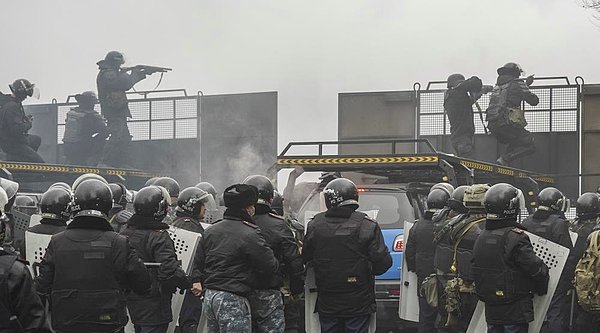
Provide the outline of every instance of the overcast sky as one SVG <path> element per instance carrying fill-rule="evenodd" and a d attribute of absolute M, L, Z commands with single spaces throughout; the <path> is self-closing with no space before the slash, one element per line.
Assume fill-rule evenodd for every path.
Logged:
<path fill-rule="evenodd" d="M 335 139 L 337 135 L 337 93 L 353 91 L 410 90 L 415 81 L 443 80 L 453 72 L 480 76 L 488 83 L 494 83 L 496 68 L 508 61 L 517 61 L 528 72 L 538 76 L 581 75 L 589 82 L 600 82 L 600 69 L 596 63 L 600 50 L 600 29 L 589 13 L 577 5 L 577 0 L 384 0 L 293 1 L 277 0 L 228 1 L 218 0 L 173 1 L 155 0 L 133 1 L 32 0 L 3 2 L 1 19 L 3 46 L 0 81 L 8 83 L 18 77 L 30 78 L 41 89 L 43 103 L 55 98 L 63 102 L 67 95 L 95 88 L 96 62 L 112 49 L 124 51 L 130 64 L 142 63 L 172 67 L 174 71 L 165 75 L 161 88 L 184 88 L 193 93 L 200 89 L 206 94 L 263 91 L 279 91 L 279 147 L 291 140 Z M 157 76 L 139 84 L 139 89 L 153 89 Z M 7 92 L 6 84 L 0 90 Z"/>

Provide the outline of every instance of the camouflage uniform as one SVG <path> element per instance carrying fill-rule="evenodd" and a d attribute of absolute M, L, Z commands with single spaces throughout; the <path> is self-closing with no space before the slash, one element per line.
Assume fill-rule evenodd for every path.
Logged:
<path fill-rule="evenodd" d="M 204 296 L 203 311 L 207 321 L 208 333 L 225 333 L 229 332 L 242 333 L 252 333 L 250 306 L 248 300 L 241 296 L 229 292 L 207 289 Z"/>
<path fill-rule="evenodd" d="M 284 332 L 285 326 L 284 307 L 282 293 L 278 290 L 253 290 L 248 297 L 251 307 L 252 317 L 256 323 L 257 327 L 253 331 L 261 333 Z"/>

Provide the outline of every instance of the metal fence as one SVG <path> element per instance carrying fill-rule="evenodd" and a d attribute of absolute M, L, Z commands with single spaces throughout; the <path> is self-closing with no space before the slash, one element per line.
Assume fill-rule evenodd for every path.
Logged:
<path fill-rule="evenodd" d="M 128 102 L 132 117 L 128 119 L 128 126 L 134 141 L 140 141 L 174 139 L 182 139 L 197 138 L 199 134 L 198 125 L 199 103 L 197 97 L 175 97 L 153 98 L 141 100 L 137 100 L 133 99 Z M 61 144 L 64 135 L 65 125 L 67 112 L 78 104 L 72 103 L 62 103 L 57 105 L 58 112 L 57 123 L 57 143 Z M 100 112 L 100 106 L 96 104 L 95 109 Z"/>
<path fill-rule="evenodd" d="M 567 85 L 537 86 L 531 86 L 531 91 L 539 96 L 540 102 L 536 107 L 523 103 L 522 107 L 528 124 L 527 129 L 531 132 L 537 133 L 546 132 L 578 132 L 578 126 L 580 106 L 580 85 L 571 83 L 567 80 Z M 418 90 L 418 132 L 419 136 L 450 135 L 450 125 L 444 109 L 444 94 L 446 90 L 427 90 Z M 483 126 L 478 114 L 473 112 L 476 134 L 484 134 Z M 482 96 L 479 102 L 485 120 L 485 111 L 489 103 L 490 93 Z M 473 106 L 474 111 L 478 110 Z"/>

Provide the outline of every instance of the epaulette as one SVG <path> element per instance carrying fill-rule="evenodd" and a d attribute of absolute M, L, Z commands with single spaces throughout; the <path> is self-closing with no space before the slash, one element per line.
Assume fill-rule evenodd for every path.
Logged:
<path fill-rule="evenodd" d="M 524 232 L 524 230 L 519 228 L 514 228 L 510 230 L 518 234 L 523 234 Z"/>
<path fill-rule="evenodd" d="M 249 222 L 242 220 L 241 222 L 246 225 L 255 229 L 258 229 L 258 226 Z"/>
<path fill-rule="evenodd" d="M 365 216 L 364 219 L 373 223 L 377 224 L 377 221 L 373 219 L 368 216 Z"/>
<path fill-rule="evenodd" d="M 268 215 L 274 218 L 281 220 L 285 220 L 284 217 L 273 213 L 268 213 Z"/>

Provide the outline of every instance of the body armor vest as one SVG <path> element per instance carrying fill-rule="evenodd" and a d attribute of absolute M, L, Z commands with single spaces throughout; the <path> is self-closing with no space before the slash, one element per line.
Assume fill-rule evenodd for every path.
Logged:
<path fill-rule="evenodd" d="M 486 122 L 502 120 L 501 119 L 506 116 L 507 110 L 507 101 L 508 89 L 510 82 L 503 85 L 496 85 L 493 89 L 490 99 L 489 105 L 486 111 Z"/>
<path fill-rule="evenodd" d="M 77 108 L 70 110 L 67 114 L 65 126 L 65 132 L 63 138 L 63 142 L 67 143 L 70 142 L 78 142 L 82 141 L 81 133 L 83 125 L 83 120 L 87 115 L 86 113 L 82 112 Z"/>
<path fill-rule="evenodd" d="M 327 241 L 320 244 L 319 252 L 325 253 L 327 257 L 315 256 L 313 262 L 319 291 L 342 294 L 351 292 L 357 289 L 367 289 L 371 288 L 373 281 L 370 262 L 365 254 L 366 250 L 365 244 L 359 244 L 359 233 L 366 214 L 355 212 L 344 222 L 328 222 L 345 218 L 326 217 L 324 213 L 316 215 L 312 223 L 316 226 L 315 233 Z"/>
<path fill-rule="evenodd" d="M 57 235 L 52 243 L 54 252 L 55 264 L 55 275 L 51 297 L 53 306 L 52 317 L 53 327 L 60 331 L 104 331 L 117 330 L 127 324 L 127 318 L 124 295 L 117 280 L 113 259 L 113 248 L 118 245 L 117 240 L 120 235 L 110 232 L 100 232 L 95 239 L 89 239 L 91 230 L 79 229 L 73 229 Z"/>
<path fill-rule="evenodd" d="M 555 223 L 564 223 L 560 217 L 553 214 L 548 216 L 545 220 L 533 219 L 533 218 L 526 220 L 523 224 L 529 232 L 558 244 L 559 243 L 556 237 L 553 233 L 553 228 Z"/>
<path fill-rule="evenodd" d="M 479 298 L 486 303 L 491 304 L 507 304 L 524 297 L 528 297 L 533 287 L 533 281 L 521 272 L 508 265 L 505 250 L 505 243 L 508 241 L 509 233 L 514 231 L 510 227 L 493 230 L 483 230 L 476 242 L 474 248 L 473 273 L 476 283 L 476 291 Z"/>

